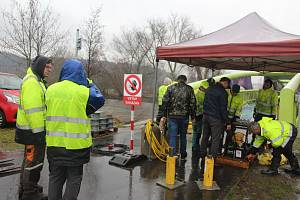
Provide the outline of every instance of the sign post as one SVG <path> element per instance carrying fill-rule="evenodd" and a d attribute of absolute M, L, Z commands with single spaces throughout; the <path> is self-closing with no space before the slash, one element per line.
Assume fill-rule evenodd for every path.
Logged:
<path fill-rule="evenodd" d="M 118 154 L 113 157 L 109 162 L 109 164 L 124 167 L 132 165 L 141 161 L 145 159 L 145 157 L 141 155 L 134 154 L 134 114 L 135 106 L 140 106 L 142 102 L 142 75 L 140 74 L 124 74 L 124 88 L 123 101 L 125 105 L 130 105 L 131 107 L 130 131 L 131 136 L 130 137 L 130 152 L 128 153 L 126 152 L 122 154 Z"/>
<path fill-rule="evenodd" d="M 125 74 L 124 77 L 124 88 L 123 101 L 125 105 L 130 105 L 131 107 L 131 111 L 130 130 L 131 135 L 130 140 L 130 153 L 133 154 L 134 150 L 134 114 L 135 106 L 140 106 L 142 102 L 142 74 Z"/>

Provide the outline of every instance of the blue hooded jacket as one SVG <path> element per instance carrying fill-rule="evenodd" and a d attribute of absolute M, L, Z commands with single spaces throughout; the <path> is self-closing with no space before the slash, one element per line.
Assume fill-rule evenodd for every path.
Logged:
<path fill-rule="evenodd" d="M 89 82 L 87 78 L 86 73 L 82 64 L 80 61 L 73 59 L 69 59 L 64 62 L 63 67 L 61 71 L 59 81 L 61 81 L 66 80 L 71 81 L 79 85 L 82 85 L 87 87 L 90 89 L 88 101 L 86 109 L 86 114 L 88 115 L 93 113 L 103 106 L 105 102 L 105 98 L 104 97 L 101 93 L 99 89 L 95 84 Z"/>

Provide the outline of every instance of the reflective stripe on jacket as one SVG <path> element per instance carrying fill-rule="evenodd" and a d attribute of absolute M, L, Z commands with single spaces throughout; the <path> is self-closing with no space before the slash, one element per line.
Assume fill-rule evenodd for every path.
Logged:
<path fill-rule="evenodd" d="M 238 94 L 236 96 L 232 96 L 232 95 L 229 91 L 228 96 L 228 108 L 227 106 L 228 113 L 228 117 L 229 119 L 233 119 L 236 115 L 236 117 L 240 117 L 241 115 L 241 113 L 243 105 L 243 101 L 242 97 Z"/>
<path fill-rule="evenodd" d="M 195 92 L 196 103 L 196 116 L 198 116 L 203 115 L 203 109 L 205 94 L 206 93 L 198 89 L 193 91 Z"/>
<path fill-rule="evenodd" d="M 18 108 L 16 124 L 16 142 L 23 144 L 37 144 L 42 142 L 44 136 L 34 134 L 44 134 L 45 128 L 45 96 L 46 88 L 43 82 L 38 80 L 38 77 L 32 72 L 31 68 L 28 68 L 27 73 L 23 80 L 20 93 L 20 102 Z"/>
<path fill-rule="evenodd" d="M 86 108 L 89 96 L 89 88 L 82 85 L 79 85 L 71 81 L 65 80 L 54 84 L 49 87 L 46 94 L 46 104 L 47 108 L 46 117 L 46 141 L 48 147 L 62 147 L 69 150 L 73 150 L 89 148 L 92 145 L 91 128 L 90 120 L 86 114 Z"/>
<path fill-rule="evenodd" d="M 276 92 L 271 88 L 264 90 L 263 89 L 259 90 L 258 95 L 258 97 L 256 103 L 256 112 L 260 114 L 267 115 L 275 115 L 277 114 L 278 100 L 278 96 Z"/>
<path fill-rule="evenodd" d="M 292 135 L 292 131 L 293 131 L 292 125 L 287 122 L 283 121 L 273 120 L 272 118 L 264 117 L 258 122 L 261 128 L 261 135 L 259 136 L 257 135 L 253 144 L 254 148 L 259 148 L 263 143 L 266 140 L 270 141 L 273 147 L 277 148 L 278 147 L 285 147 L 289 140 Z"/>

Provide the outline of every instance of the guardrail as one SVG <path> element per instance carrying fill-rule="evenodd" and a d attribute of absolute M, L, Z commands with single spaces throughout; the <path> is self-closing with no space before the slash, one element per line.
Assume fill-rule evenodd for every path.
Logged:
<path fill-rule="evenodd" d="M 300 72 L 293 77 L 285 87 L 281 90 L 280 94 L 279 113 L 279 119 L 293 124 L 296 125 L 297 118 L 298 114 L 297 111 L 297 107 L 298 101 L 296 97 L 298 89 L 300 85 Z"/>
<path fill-rule="evenodd" d="M 244 103 L 248 103 L 253 102 L 257 99 L 258 95 L 258 91 L 257 89 L 255 90 L 242 90 L 240 91 L 240 95 L 242 98 L 244 102 Z"/>

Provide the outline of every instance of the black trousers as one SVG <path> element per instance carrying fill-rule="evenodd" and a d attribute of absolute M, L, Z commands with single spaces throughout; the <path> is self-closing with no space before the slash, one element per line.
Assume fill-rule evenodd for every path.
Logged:
<path fill-rule="evenodd" d="M 40 173 L 43 167 L 43 165 L 45 154 L 45 145 L 25 145 L 24 156 L 23 162 L 22 164 L 20 178 L 19 193 L 19 197 L 22 197 L 22 195 L 27 195 L 25 196 L 34 195 L 38 193 L 39 193 L 38 184 L 38 183 L 40 179 Z"/>
<path fill-rule="evenodd" d="M 271 163 L 270 169 L 275 170 L 277 170 L 280 165 L 281 158 L 281 154 L 282 154 L 287 158 L 292 169 L 298 169 L 299 167 L 298 159 L 297 158 L 293 153 L 293 144 L 295 140 L 297 135 L 297 131 L 295 127 L 293 125 L 293 129 L 292 136 L 289 141 L 285 146 L 283 149 L 283 147 L 273 148 L 273 157 Z"/>
<path fill-rule="evenodd" d="M 83 173 L 83 165 L 77 166 L 59 166 L 49 163 L 49 169 L 50 173 L 49 178 L 48 199 L 49 200 L 76 200 L 80 191 L 81 184 Z M 65 190 L 63 196 L 62 193 L 63 187 L 66 182 Z"/>
<path fill-rule="evenodd" d="M 159 105 L 158 109 L 158 113 L 156 117 L 156 122 L 159 123 L 162 117 L 163 112 L 163 108 L 162 105 Z"/>
<path fill-rule="evenodd" d="M 220 120 L 210 116 L 206 115 L 204 115 L 203 118 L 203 131 L 201 141 L 200 150 L 200 154 L 201 158 L 204 158 L 207 154 L 207 150 L 209 142 L 209 138 L 211 137 L 211 141 L 212 141 L 210 149 L 210 153 L 214 158 L 218 156 L 220 152 L 219 153 L 220 147 L 220 141 L 224 131 L 224 123 Z"/>

